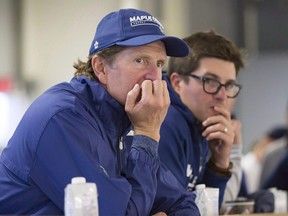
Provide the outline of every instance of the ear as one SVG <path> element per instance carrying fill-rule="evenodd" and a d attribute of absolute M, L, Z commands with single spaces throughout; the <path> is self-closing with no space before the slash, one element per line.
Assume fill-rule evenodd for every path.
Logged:
<path fill-rule="evenodd" d="M 97 55 L 93 56 L 92 61 L 92 65 L 94 73 L 97 77 L 98 78 L 100 83 L 104 85 L 106 85 L 107 81 L 107 74 L 105 72 L 105 65 L 106 63 L 103 58 L 99 56 L 96 54 Z"/>
<path fill-rule="evenodd" d="M 180 82 L 182 79 L 180 75 L 178 73 L 174 72 L 173 72 L 170 77 L 170 81 L 172 86 L 176 93 L 179 93 L 181 87 Z"/>

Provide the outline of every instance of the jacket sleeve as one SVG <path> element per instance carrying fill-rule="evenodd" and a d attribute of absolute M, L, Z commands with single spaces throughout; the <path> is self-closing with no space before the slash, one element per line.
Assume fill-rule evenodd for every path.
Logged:
<path fill-rule="evenodd" d="M 197 157 L 197 153 L 190 152 L 189 145 L 193 145 L 192 140 L 189 139 L 189 136 L 191 136 L 191 132 L 189 128 L 180 123 L 186 120 L 180 118 L 182 117 L 177 115 L 178 121 L 175 126 L 175 116 L 171 115 L 172 116 L 167 116 L 162 125 L 161 130 L 161 136 L 159 148 L 159 152 L 161 161 L 168 167 L 178 180 L 182 186 L 186 188 L 188 184 L 189 180 L 187 176 L 186 170 L 188 163 L 188 157 Z M 201 171 L 205 173 L 199 173 L 199 179 L 197 180 L 197 184 L 203 183 L 208 187 L 212 187 L 219 188 L 219 207 L 222 202 L 226 185 L 230 177 L 223 177 L 212 171 L 205 168 Z M 193 162 L 196 164 L 202 163 L 198 152 L 198 158 L 193 158 Z M 208 153 L 203 148 L 202 157 L 207 157 Z M 199 145 L 197 142 L 195 145 Z"/>
<path fill-rule="evenodd" d="M 96 183 L 99 195 L 98 198 L 100 215 L 125 215 L 128 204 L 131 202 L 132 190 L 132 185 L 124 178 L 116 174 L 115 168 L 116 163 L 109 143 L 106 143 L 102 133 L 97 127 L 84 119 L 80 116 L 71 111 L 67 111 L 59 113 L 52 118 L 46 126 L 38 142 L 34 160 L 33 165 L 29 174 L 30 181 L 38 186 L 48 198 L 54 202 L 58 207 L 64 211 L 64 190 L 67 184 L 70 183 L 72 178 L 76 176 L 82 176 L 86 178 L 87 182 L 92 182 Z M 111 161 L 110 165 L 101 163 L 106 157 Z"/>
<path fill-rule="evenodd" d="M 159 151 L 160 159 L 171 171 L 184 188 L 187 188 L 188 180 L 186 176 L 187 158 L 187 154 L 186 141 L 182 135 L 182 133 L 186 133 L 183 131 L 181 131 L 180 127 L 176 127 L 170 123 L 169 116 L 166 116 L 164 122 L 161 127 L 161 135 L 159 147 Z"/>
<path fill-rule="evenodd" d="M 236 199 L 240 190 L 242 175 L 241 161 L 242 155 L 242 144 L 233 144 L 231 150 L 230 156 L 230 160 L 233 164 L 232 173 L 232 175 L 227 183 L 224 195 L 224 202 L 227 201 L 232 201 Z"/>
<path fill-rule="evenodd" d="M 151 211 L 154 200 L 156 194 L 157 186 L 157 174 L 159 167 L 160 162 L 158 156 L 158 142 L 155 141 L 145 136 L 136 135 L 133 139 L 132 145 L 129 151 L 126 166 L 122 169 L 122 173 L 131 185 L 132 188 L 130 201 L 127 208 L 127 214 L 129 211 L 129 215 L 148 215 Z"/>
<path fill-rule="evenodd" d="M 132 203 L 139 206 L 144 206 L 148 209 L 153 206 L 150 212 L 138 212 L 139 215 L 145 215 L 154 214 L 158 212 L 165 212 L 169 215 L 198 215 L 198 209 L 194 201 L 195 197 L 194 193 L 188 193 L 183 186 L 181 186 L 177 180 L 167 168 L 162 164 L 160 162 L 158 155 L 158 143 L 145 136 L 134 135 L 133 141 L 131 149 L 139 149 L 143 148 L 148 154 L 157 161 L 157 169 L 152 167 L 151 166 L 151 158 L 144 157 L 137 153 L 134 157 L 129 157 L 128 160 L 134 160 L 139 157 L 139 161 L 141 161 L 143 165 L 138 166 L 138 175 L 135 171 L 135 167 L 132 162 L 132 170 L 131 167 L 131 163 L 127 163 L 125 175 L 129 181 L 138 181 L 133 188 L 132 194 L 134 193 L 138 195 L 133 197 L 133 201 L 129 204 L 128 209 Z M 144 168 L 146 163 L 148 169 L 156 171 L 150 175 L 149 171 Z M 149 142 L 153 145 L 147 146 Z M 154 197 L 152 201 L 150 197 Z"/>
<path fill-rule="evenodd" d="M 161 164 L 160 168 L 157 174 L 157 184 L 158 182 L 157 192 L 152 212 L 154 214 L 161 211 L 165 212 L 170 216 L 189 216 L 191 215 L 195 216 L 200 215 L 198 208 L 196 205 L 195 200 L 196 195 L 192 192 L 186 190 L 179 182 L 167 167 L 162 163 Z"/>
<path fill-rule="evenodd" d="M 79 176 L 84 176 L 88 182 L 95 182 L 97 186 L 99 196 L 98 197 L 100 215 L 148 215 L 151 211 L 157 191 L 157 177 L 160 164 L 157 152 L 158 148 L 158 143 L 147 137 L 140 136 L 133 139 L 133 143 L 127 159 L 127 164 L 122 173 L 117 173 L 117 159 L 113 150 L 102 131 L 94 125 L 72 112 L 65 111 L 65 113 L 59 113 L 50 120 L 43 133 L 39 141 L 34 160 L 33 166 L 30 172 L 30 180 L 40 188 L 60 209 L 64 210 L 64 189 L 68 183 L 70 183 L 72 177 Z M 174 202 L 165 202 L 168 208 Z M 194 207 L 186 207 L 190 210 Z M 101 163 L 105 160 L 107 164 Z"/>

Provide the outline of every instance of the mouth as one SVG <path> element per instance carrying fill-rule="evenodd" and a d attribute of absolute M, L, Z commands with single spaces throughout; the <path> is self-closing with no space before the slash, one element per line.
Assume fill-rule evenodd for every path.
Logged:
<path fill-rule="evenodd" d="M 210 110 L 215 111 L 215 106 L 210 106 L 209 109 L 212 109 Z"/>
<path fill-rule="evenodd" d="M 209 109 L 209 111 L 210 109 L 212 114 L 210 115 L 215 115 L 219 113 L 215 110 L 215 106 L 210 106 Z"/>

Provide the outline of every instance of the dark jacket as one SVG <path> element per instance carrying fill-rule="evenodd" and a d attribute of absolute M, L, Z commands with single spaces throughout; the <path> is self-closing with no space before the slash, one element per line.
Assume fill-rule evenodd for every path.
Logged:
<path fill-rule="evenodd" d="M 182 215 L 200 215 L 194 202 L 195 196 L 185 190 L 165 167 L 161 165 L 158 155 L 158 143 L 145 136 L 134 136 L 132 146 L 126 146 L 124 136 L 131 125 L 123 106 L 113 99 L 99 83 L 81 77 L 72 79 L 70 83 L 61 83 L 49 89 L 37 99 L 28 109 L 0 158 L 0 214 L 63 214 L 64 208 L 64 189 L 74 176 L 84 176 L 88 182 L 95 182 L 98 189 L 99 210 L 101 215 L 149 215 L 161 211 L 173 215 L 178 213 Z"/>
<path fill-rule="evenodd" d="M 285 156 L 274 169 L 274 170 L 263 184 L 263 189 L 268 189 L 274 187 L 280 190 L 283 190 L 288 191 L 288 153 L 286 150 L 286 154 Z"/>
<path fill-rule="evenodd" d="M 162 79 L 166 80 L 170 96 L 171 104 L 169 108 L 168 113 L 161 127 L 161 137 L 159 145 L 159 153 L 161 161 L 169 168 L 183 186 L 190 190 L 194 190 L 196 184 L 204 184 L 208 187 L 212 187 L 219 188 L 219 203 L 222 203 L 225 187 L 230 177 L 221 176 L 214 172 L 206 168 L 209 152 L 207 140 L 202 135 L 202 130 L 201 123 L 197 121 L 193 114 L 186 105 L 183 104 L 180 98 L 173 89 L 166 75 L 164 74 Z"/>

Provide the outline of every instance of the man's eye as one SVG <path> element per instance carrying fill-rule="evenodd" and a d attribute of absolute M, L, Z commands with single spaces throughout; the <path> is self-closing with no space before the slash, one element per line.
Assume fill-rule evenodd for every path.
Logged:
<path fill-rule="evenodd" d="M 161 61 L 157 63 L 157 67 L 162 68 L 164 66 L 164 62 L 162 61 Z"/>
<path fill-rule="evenodd" d="M 218 81 L 210 78 L 205 78 L 205 81 L 209 84 L 213 85 L 217 85 Z"/>
<path fill-rule="evenodd" d="M 135 60 L 137 61 L 135 62 L 140 63 L 144 63 L 144 60 L 141 58 Z"/>
<path fill-rule="evenodd" d="M 232 89 L 236 86 L 235 85 L 234 83 L 228 83 L 224 86 L 226 86 L 226 89 Z"/>

